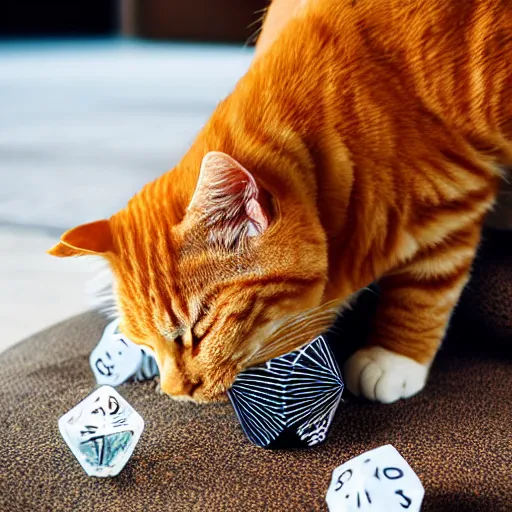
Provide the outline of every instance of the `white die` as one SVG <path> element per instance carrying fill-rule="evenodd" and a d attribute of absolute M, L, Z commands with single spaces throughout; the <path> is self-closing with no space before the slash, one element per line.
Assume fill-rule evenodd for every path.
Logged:
<path fill-rule="evenodd" d="M 420 512 L 424 493 L 424 489 L 419 479 L 410 466 L 394 447 L 390 445 L 386 445 L 357 456 L 334 470 L 326 498 L 330 512 L 349 512 L 353 511 L 392 512 L 399 511 Z"/>
<path fill-rule="evenodd" d="M 119 320 L 113 320 L 105 329 L 102 338 L 90 355 L 89 362 L 92 370 L 99 385 L 109 385 L 115 387 L 125 382 L 130 379 L 143 380 L 150 379 L 158 375 L 158 368 L 155 361 L 147 349 L 143 350 L 137 345 L 121 334 L 118 328 Z"/>
<path fill-rule="evenodd" d="M 66 443 L 82 467 L 88 475 L 100 477 L 115 476 L 121 471 L 131 456 L 145 425 L 143 419 L 117 391 L 109 386 L 103 386 L 95 391 L 59 419 L 59 430 Z"/>

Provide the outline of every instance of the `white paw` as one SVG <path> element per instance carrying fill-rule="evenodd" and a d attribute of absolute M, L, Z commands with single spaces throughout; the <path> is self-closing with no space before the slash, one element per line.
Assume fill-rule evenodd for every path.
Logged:
<path fill-rule="evenodd" d="M 385 403 L 392 403 L 399 399 L 411 397 L 422 390 L 425 385 L 430 365 L 423 365 L 405 356 L 400 355 L 380 347 L 375 346 L 362 349 L 351 356 L 345 364 L 344 375 L 347 387 L 354 395 L 364 397 L 370 400 Z"/>

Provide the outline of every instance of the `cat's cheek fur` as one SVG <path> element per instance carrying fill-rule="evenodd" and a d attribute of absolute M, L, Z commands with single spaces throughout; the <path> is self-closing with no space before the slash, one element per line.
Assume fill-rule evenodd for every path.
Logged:
<path fill-rule="evenodd" d="M 231 369 L 227 370 L 223 369 L 222 373 L 205 382 L 202 386 L 197 389 L 190 398 L 194 402 L 199 404 L 203 403 L 222 402 L 227 402 L 228 400 L 227 391 L 232 385 L 236 378 L 238 372 Z"/>
<path fill-rule="evenodd" d="M 362 349 L 353 354 L 345 364 L 344 373 L 347 387 L 354 395 L 363 397 L 370 400 L 388 404 L 403 398 L 408 398 L 418 393 L 424 388 L 428 375 L 430 365 L 421 364 L 405 356 L 400 355 L 378 346 L 371 346 Z"/>

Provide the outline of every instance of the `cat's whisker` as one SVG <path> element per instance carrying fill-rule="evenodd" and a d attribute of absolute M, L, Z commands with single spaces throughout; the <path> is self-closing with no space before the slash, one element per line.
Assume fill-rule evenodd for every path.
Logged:
<path fill-rule="evenodd" d="M 281 339 L 288 334 L 293 333 L 294 338 L 301 335 L 306 332 L 310 330 L 319 324 L 324 324 L 331 319 L 328 317 L 320 317 L 315 320 L 309 322 L 303 326 L 299 329 L 290 329 L 283 332 L 278 335 L 274 335 L 267 340 L 266 346 L 270 347 L 281 342 Z"/>
<path fill-rule="evenodd" d="M 284 336 L 277 344 L 276 342 L 271 345 L 267 345 L 265 346 L 254 354 L 250 362 L 252 364 L 258 364 L 292 351 L 297 350 L 311 341 L 323 331 L 326 324 L 326 322 L 318 322 L 318 324 L 314 325 L 290 338 Z"/>
<path fill-rule="evenodd" d="M 265 15 L 265 14 L 268 10 L 268 7 L 264 7 L 259 9 L 258 9 L 254 11 L 254 15 L 260 14 Z"/>
<path fill-rule="evenodd" d="M 257 19 L 250 23 L 247 27 L 249 30 L 256 26 L 257 26 L 256 30 L 248 38 L 244 46 L 246 47 L 251 44 L 255 43 L 262 30 L 263 23 L 265 19 L 268 8 L 267 7 L 254 11 L 254 15 L 259 15 Z"/>
<path fill-rule="evenodd" d="M 273 348 L 283 344 L 283 338 L 286 337 L 286 338 L 286 342 L 289 343 L 299 339 L 307 335 L 307 333 L 314 331 L 329 323 L 332 318 L 328 317 L 326 318 L 319 318 L 315 321 L 309 323 L 299 330 L 293 330 L 293 336 L 287 336 L 286 335 L 278 337 L 273 337 L 270 342 L 266 346 L 270 348 Z"/>
<path fill-rule="evenodd" d="M 281 326 L 281 328 L 287 328 L 293 326 L 294 324 L 311 321 L 318 317 L 322 315 L 337 315 L 339 312 L 344 302 L 337 299 L 335 299 L 320 305 L 305 311 L 293 316 L 284 322 Z"/>
<path fill-rule="evenodd" d="M 247 25 L 248 30 L 249 29 L 253 27 L 262 23 L 264 19 L 265 15 L 266 9 L 262 9 L 257 11 L 253 14 L 257 15 L 259 14 L 258 18 L 253 21 Z"/>
<path fill-rule="evenodd" d="M 329 322 L 330 323 L 333 319 L 334 314 L 330 313 L 323 313 L 325 314 L 315 316 L 314 318 L 311 318 L 297 326 L 293 324 L 287 326 L 271 336 L 269 341 L 273 341 L 274 339 L 278 339 L 284 335 L 291 333 L 299 333 L 304 331 L 319 323 Z"/>
<path fill-rule="evenodd" d="M 298 330 L 296 329 L 291 329 L 280 332 L 279 335 L 274 335 L 267 339 L 262 348 L 262 351 L 274 351 L 285 345 L 283 344 L 289 345 L 295 341 L 305 337 L 309 333 L 316 327 L 320 329 L 331 320 L 328 318 L 319 318 L 314 322 L 310 322 Z M 291 332 L 294 335 L 290 336 Z"/>
<path fill-rule="evenodd" d="M 302 323 L 306 321 L 310 321 L 315 318 L 315 315 L 319 315 L 325 313 L 338 315 L 340 307 L 344 302 L 336 299 L 315 307 L 293 316 L 283 322 L 279 328 L 274 332 L 272 336 L 277 335 L 282 329 L 286 329 L 290 328 L 294 325 Z"/>
<path fill-rule="evenodd" d="M 294 316 L 284 321 L 267 339 L 264 345 L 251 356 L 250 361 L 251 364 L 259 364 L 273 357 L 298 349 L 311 341 L 317 336 L 332 326 L 339 312 L 340 306 L 342 302 L 338 300 L 333 300 Z M 288 333 L 294 333 L 290 337 Z"/>
<path fill-rule="evenodd" d="M 313 324 L 319 321 L 331 320 L 336 313 L 330 312 L 324 312 L 321 314 L 319 314 L 306 319 L 299 322 L 293 322 L 287 323 L 283 325 L 275 332 L 270 336 L 268 341 L 280 338 L 284 333 L 291 331 L 298 332 L 294 329 L 298 328 L 300 333 L 303 330 L 309 328 Z"/>

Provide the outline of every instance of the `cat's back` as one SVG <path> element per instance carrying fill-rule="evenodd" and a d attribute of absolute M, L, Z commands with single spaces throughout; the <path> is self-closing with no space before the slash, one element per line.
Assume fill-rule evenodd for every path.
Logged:
<path fill-rule="evenodd" d="M 306 135 L 325 133 L 331 123 L 344 143 L 366 148 L 366 152 L 374 151 L 382 157 L 383 138 L 389 147 L 389 158 L 394 157 L 396 140 L 425 139 L 427 125 L 434 123 L 442 128 L 438 138 L 446 140 L 446 130 L 460 133 L 478 147 L 505 146 L 512 138 L 512 3 L 501 0 L 365 0 L 303 0 L 301 7 L 263 57 L 257 59 L 228 102 L 220 108 L 217 116 L 227 120 L 236 128 L 245 124 L 268 134 L 279 134 L 279 140 L 284 141 L 283 126 L 287 126 L 287 133 Z M 506 149 L 512 162 L 512 150 Z"/>
<path fill-rule="evenodd" d="M 410 33 L 421 31 L 422 28 L 434 24 L 439 33 L 447 33 L 454 29 L 471 30 L 473 26 L 486 21 L 492 21 L 496 22 L 497 18 L 503 18 L 512 13 L 512 3 L 505 0 L 440 0 L 430 0 L 426 2 L 422 0 L 302 0 L 300 4 L 302 9 L 302 13 L 313 16 L 323 16 L 323 23 L 338 25 L 343 25 L 345 20 L 359 18 L 374 22 L 387 29 L 390 34 L 397 34 L 404 31 Z"/>
<path fill-rule="evenodd" d="M 335 59 L 339 59 L 347 67 L 351 67 L 350 79 L 354 90 L 366 87 L 384 89 L 398 86 L 404 89 L 396 94 L 416 96 L 426 107 L 465 135 L 475 135 L 477 139 L 485 139 L 490 132 L 499 133 L 508 141 L 512 141 L 512 1 L 495 0 L 337 0 L 304 0 L 304 22 L 311 31 L 311 39 L 317 53 L 322 53 L 322 38 L 329 38 L 331 45 L 331 60 L 320 60 L 322 66 L 336 67 Z M 343 79 L 347 82 L 343 66 L 339 66 Z"/>

